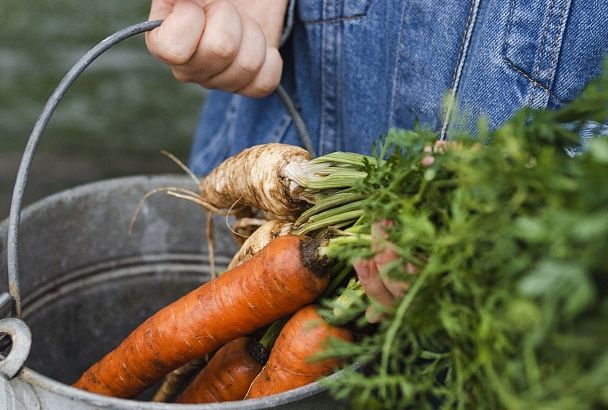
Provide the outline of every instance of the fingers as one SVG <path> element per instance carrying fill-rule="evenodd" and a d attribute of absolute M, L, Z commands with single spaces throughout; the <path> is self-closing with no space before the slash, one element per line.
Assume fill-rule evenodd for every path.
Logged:
<path fill-rule="evenodd" d="M 223 70 L 202 83 L 205 87 L 222 89 L 226 91 L 235 92 L 245 87 L 252 82 L 260 71 L 266 59 L 266 42 L 263 34 L 256 22 L 245 16 L 241 16 L 242 38 L 240 47 L 232 58 L 230 64 Z"/>
<path fill-rule="evenodd" d="M 400 298 L 404 296 L 409 287 L 409 283 L 401 281 L 397 281 L 390 278 L 386 275 L 388 265 L 399 259 L 398 255 L 394 248 L 387 246 L 381 251 L 375 254 L 373 261 L 376 267 L 380 277 L 388 291 L 396 298 Z M 409 264 L 410 268 L 414 265 Z"/>
<path fill-rule="evenodd" d="M 255 98 L 259 98 L 267 96 L 276 89 L 280 82 L 283 66 L 283 61 L 277 49 L 267 47 L 265 63 L 260 70 L 257 75 L 251 83 L 239 91 L 239 94 Z"/>
<path fill-rule="evenodd" d="M 373 261 L 385 286 L 395 298 L 401 298 L 409 288 L 409 284 L 405 282 L 393 280 L 386 275 L 388 265 L 399 259 L 399 256 L 393 245 L 387 241 L 388 235 L 385 230 L 393 226 L 393 223 L 387 220 L 383 220 L 373 225 L 372 230 L 372 250 L 374 253 Z"/>
<path fill-rule="evenodd" d="M 435 142 L 433 147 L 428 145 L 424 147 L 424 151 L 425 155 L 421 161 L 422 166 L 427 168 L 433 165 L 435 161 L 434 154 L 439 154 L 444 153 L 448 145 L 448 141 L 439 140 Z"/>
<path fill-rule="evenodd" d="M 153 0 L 149 19 L 164 19 L 163 23 L 156 29 L 146 33 L 146 43 L 149 50 L 155 57 L 170 65 L 183 64 L 190 60 L 197 48 L 205 26 L 205 14 L 202 8 L 190 0 L 177 0 L 173 1 L 161 0 Z"/>
<path fill-rule="evenodd" d="M 195 55 L 193 55 L 188 64 L 176 69 L 185 74 L 202 78 L 210 78 L 226 69 L 237 57 L 242 46 L 244 37 L 250 33 L 243 33 L 243 23 L 237 9 L 229 3 L 221 1 L 212 3 L 205 8 L 206 20 L 206 25 Z"/>
<path fill-rule="evenodd" d="M 354 268 L 361 284 L 366 294 L 375 301 L 387 307 L 394 307 L 396 300 L 394 296 L 386 287 L 379 275 L 373 260 L 358 260 L 353 263 Z M 384 314 L 372 306 L 371 305 L 367 307 L 365 314 L 366 318 L 369 323 L 377 323 L 383 318 Z"/>
<path fill-rule="evenodd" d="M 388 307 L 394 306 L 395 302 L 395 298 L 391 292 L 386 287 L 379 274 L 376 266 L 373 260 L 360 260 L 353 263 L 354 268 L 361 284 L 366 294 L 377 302 Z"/>
<path fill-rule="evenodd" d="M 151 18 L 165 18 L 163 24 L 157 29 L 149 33 L 146 39 L 150 52 L 163 61 L 169 64 L 176 79 L 183 82 L 194 82 L 208 88 L 233 92 L 252 97 L 263 97 L 271 93 L 279 84 L 283 65 L 282 58 L 276 48 L 267 46 L 264 30 L 253 19 L 242 13 L 230 2 L 218 0 L 205 2 L 203 7 L 191 0 L 155 0 L 152 4 Z"/>

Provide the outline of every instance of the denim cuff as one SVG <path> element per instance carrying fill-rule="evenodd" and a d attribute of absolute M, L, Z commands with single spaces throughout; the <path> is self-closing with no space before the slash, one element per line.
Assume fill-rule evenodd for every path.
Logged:
<path fill-rule="evenodd" d="M 287 9 L 284 28 L 283 27 L 283 32 L 281 38 L 279 47 L 282 47 L 288 38 L 291 33 L 294 24 L 295 4 L 296 0 L 289 0 L 289 5 L 288 3 Z"/>

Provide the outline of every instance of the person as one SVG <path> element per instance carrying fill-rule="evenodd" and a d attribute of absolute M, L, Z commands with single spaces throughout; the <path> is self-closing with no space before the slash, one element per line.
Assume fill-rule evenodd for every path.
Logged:
<path fill-rule="evenodd" d="M 268 142 L 301 143 L 290 117 L 273 90 L 281 83 L 295 101 L 319 155 L 338 150 L 368 152 L 374 140 L 392 128 L 412 128 L 418 123 L 438 131 L 441 139 L 447 139 L 461 127 L 475 128 L 475 118 L 485 117 L 490 127 L 497 127 L 523 106 L 556 108 L 568 102 L 582 90 L 587 82 L 601 71 L 608 46 L 608 2 L 557 0 L 500 1 L 494 0 L 258 0 L 152 0 L 150 19 L 165 19 L 159 28 L 147 34 L 146 41 L 151 53 L 169 65 L 177 80 L 197 83 L 211 90 L 195 134 L 190 164 L 195 173 L 204 175 L 226 158 L 251 145 Z M 393 250 L 387 245 L 378 247 L 374 260 L 355 264 L 356 271 L 369 296 L 389 307 L 407 290 L 381 275 L 383 266 L 395 258 Z M 452 97 L 462 115 L 456 116 L 444 103 L 446 95 Z M 382 243 L 383 227 L 381 223 L 376 230 L 377 244 Z M 370 320 L 377 320 L 377 316 L 368 311 Z"/>

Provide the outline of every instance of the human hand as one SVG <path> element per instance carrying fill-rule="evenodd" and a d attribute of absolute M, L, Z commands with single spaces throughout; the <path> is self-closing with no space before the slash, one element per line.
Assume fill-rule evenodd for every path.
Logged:
<path fill-rule="evenodd" d="M 374 255 L 371 259 L 354 261 L 353 266 L 365 293 L 376 302 L 384 307 L 389 309 L 395 306 L 398 300 L 402 298 L 409 288 L 409 283 L 396 281 L 386 276 L 386 269 L 388 265 L 398 259 L 398 254 L 393 244 L 387 241 L 387 234 L 385 230 L 394 225 L 389 221 L 385 220 L 372 225 L 372 251 Z M 433 146 L 427 145 L 424 149 L 425 155 L 420 162 L 423 167 L 431 167 L 435 161 L 435 155 L 444 152 L 447 147 L 456 145 L 445 141 L 437 141 Z M 372 305 L 366 309 L 366 317 L 369 323 L 380 322 L 384 314 Z M 406 273 L 413 274 L 418 272 L 419 268 L 408 262 L 403 267 Z"/>
<path fill-rule="evenodd" d="M 160 60 L 168 64 L 177 80 L 184 82 L 194 82 L 211 89 L 218 89 L 251 97 L 263 97 L 271 93 L 279 85 L 283 62 L 278 50 L 288 0 L 152 0 L 150 20 L 163 19 L 161 26 L 146 34 L 146 41 L 149 51 Z"/>
<path fill-rule="evenodd" d="M 406 292 L 409 288 L 409 283 L 405 282 L 397 281 L 386 276 L 386 269 L 388 265 L 398 259 L 398 255 L 393 244 L 387 241 L 387 234 L 385 230 L 393 225 L 390 221 L 384 220 L 373 225 L 372 230 L 372 249 L 374 256 L 370 259 L 354 261 L 353 266 L 365 293 L 376 302 L 385 307 L 390 308 L 394 307 L 399 299 L 403 297 Z M 371 304 L 366 311 L 366 317 L 369 323 L 378 323 L 384 315 Z M 407 273 L 413 274 L 417 272 L 419 268 L 408 262 L 404 267 Z"/>

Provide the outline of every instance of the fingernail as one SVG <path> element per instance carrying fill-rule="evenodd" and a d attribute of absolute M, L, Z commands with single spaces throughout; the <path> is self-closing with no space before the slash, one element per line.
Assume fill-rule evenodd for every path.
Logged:
<path fill-rule="evenodd" d="M 365 316 L 368 322 L 373 324 L 378 323 L 379 323 L 382 318 L 382 314 L 377 312 L 372 306 L 370 306 L 366 309 Z"/>

